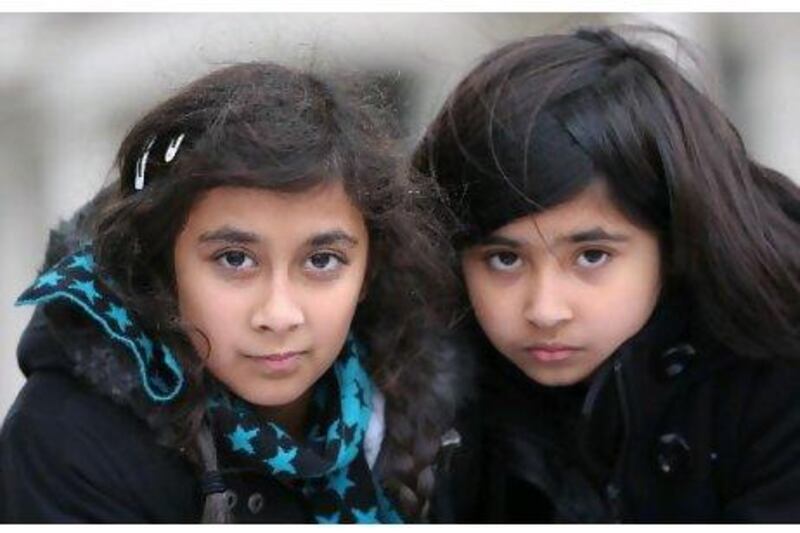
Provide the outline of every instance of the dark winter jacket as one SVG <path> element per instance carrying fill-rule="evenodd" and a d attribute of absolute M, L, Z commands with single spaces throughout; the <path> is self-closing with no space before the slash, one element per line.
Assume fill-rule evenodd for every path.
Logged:
<path fill-rule="evenodd" d="M 560 388 L 539 387 L 487 346 L 484 353 L 482 409 L 493 415 L 484 418 L 488 450 L 475 520 L 494 522 L 800 522 L 800 365 L 786 362 L 743 360 L 714 347 L 686 326 L 685 309 L 661 305 L 642 332 L 622 346 L 585 384 Z"/>
<path fill-rule="evenodd" d="M 137 369 L 129 356 L 102 334 L 94 324 L 72 308 L 54 303 L 38 307 L 18 346 L 19 365 L 28 380 L 5 419 L 0 436 L 0 522 L 200 522 L 204 498 L 201 488 L 201 471 L 183 452 L 160 444 L 160 434 L 153 430 L 163 412 L 142 394 Z M 228 501 L 236 522 L 313 522 L 314 515 L 298 491 L 269 475 L 243 470 L 225 447 L 220 446 L 218 459 Z M 53 234 L 45 265 L 50 265 L 81 242 L 74 236 L 77 219 Z M 447 495 L 435 497 L 432 517 L 454 517 Z M 380 461 L 381 438 L 366 438 L 364 443 L 368 462 Z M 456 429 L 446 434 L 447 444 L 440 453 L 441 463 L 446 461 L 451 449 L 461 442 Z M 449 494 L 446 469 L 437 465 L 435 469 L 442 477 L 436 489 Z M 438 383 L 454 386 L 459 382 L 451 375 Z M 441 357 L 453 357 L 452 353 L 442 350 Z"/>

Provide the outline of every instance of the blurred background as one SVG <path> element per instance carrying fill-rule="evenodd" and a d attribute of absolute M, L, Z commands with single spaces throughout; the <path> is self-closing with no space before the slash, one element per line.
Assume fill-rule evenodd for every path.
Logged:
<path fill-rule="evenodd" d="M 0 14 L 0 247 L 0 420 L 4 417 L 24 380 L 16 362 L 16 345 L 33 309 L 13 307 L 14 300 L 34 278 L 43 257 L 48 229 L 87 201 L 111 175 L 113 155 L 126 130 L 152 106 L 185 83 L 217 67 L 236 61 L 269 60 L 325 71 L 347 69 L 389 88 L 410 148 L 454 85 L 482 54 L 514 38 L 532 34 L 570 30 L 580 25 L 650 23 L 667 27 L 692 42 L 701 67 L 692 70 L 692 78 L 720 104 L 740 130 L 754 157 L 798 180 L 800 176 L 800 146 L 797 133 L 800 116 L 800 14 L 539 14 L 535 13 L 479 14 L 304 14 L 256 13 L 252 14 Z M 669 44 L 656 43 L 682 63 L 685 56 Z"/>

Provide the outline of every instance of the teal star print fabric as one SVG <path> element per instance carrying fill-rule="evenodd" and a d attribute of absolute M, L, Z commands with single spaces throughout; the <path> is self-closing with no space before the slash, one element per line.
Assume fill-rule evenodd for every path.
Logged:
<path fill-rule="evenodd" d="M 136 362 L 144 391 L 153 402 L 167 402 L 175 398 L 183 387 L 184 377 L 179 364 L 168 347 L 153 340 L 137 326 L 123 304 L 104 281 L 96 273 L 91 247 L 87 247 L 64 258 L 42 274 L 17 300 L 16 305 L 34 305 L 60 301 L 75 305 L 91 317 L 102 331 L 115 342 L 121 344 Z"/>

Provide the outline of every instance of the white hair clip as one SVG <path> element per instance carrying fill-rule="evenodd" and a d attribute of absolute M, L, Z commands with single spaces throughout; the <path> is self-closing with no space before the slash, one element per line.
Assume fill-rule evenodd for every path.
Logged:
<path fill-rule="evenodd" d="M 148 156 L 156 140 L 156 136 L 154 134 L 149 140 L 145 147 L 143 153 L 137 161 L 134 184 L 134 189 L 138 191 L 144 189 L 145 179 L 145 172 Z"/>
<path fill-rule="evenodd" d="M 165 152 L 164 161 L 167 163 L 171 162 L 174 158 L 186 134 L 182 133 L 171 140 Z"/>

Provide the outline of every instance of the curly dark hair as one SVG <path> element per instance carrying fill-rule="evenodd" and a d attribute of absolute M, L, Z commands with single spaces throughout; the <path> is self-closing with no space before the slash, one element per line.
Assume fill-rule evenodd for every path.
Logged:
<path fill-rule="evenodd" d="M 115 282 L 115 289 L 139 319 L 144 330 L 171 345 L 186 374 L 186 388 L 173 404 L 155 408 L 160 412 L 161 440 L 184 451 L 197 464 L 209 462 L 208 437 L 202 421 L 209 378 L 204 371 L 204 356 L 194 350 L 178 312 L 173 260 L 173 246 L 193 205 L 209 189 L 222 186 L 249 187 L 287 192 L 304 191 L 320 184 L 339 180 L 364 215 L 370 238 L 368 290 L 355 315 L 352 329 L 371 351 L 367 369 L 386 398 L 386 433 L 377 468 L 382 480 L 408 519 L 421 519 L 433 487 L 433 465 L 442 435 L 452 424 L 455 400 L 443 380 L 443 364 L 431 335 L 444 326 L 454 279 L 446 264 L 447 242 L 431 213 L 433 185 L 412 171 L 396 140 L 393 118 L 377 92 L 360 90 L 346 78 L 327 83 L 312 74 L 269 63 L 244 63 L 222 68 L 194 82 L 141 118 L 126 136 L 117 155 L 118 180 L 104 191 L 91 226 L 98 268 Z M 146 182 L 142 191 L 134 187 L 137 162 L 149 145 L 152 155 L 146 162 Z M 167 164 L 162 156 L 170 140 L 181 134 L 186 135 L 176 158 Z"/>

